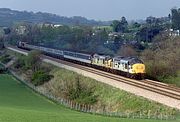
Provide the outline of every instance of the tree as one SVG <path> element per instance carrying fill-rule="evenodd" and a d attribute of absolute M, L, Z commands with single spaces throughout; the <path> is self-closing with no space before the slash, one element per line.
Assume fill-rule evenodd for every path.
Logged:
<path fill-rule="evenodd" d="M 146 26 L 142 28 L 141 28 L 139 32 L 137 32 L 136 36 L 137 40 L 147 42 L 151 42 L 155 36 L 159 34 L 162 29 L 163 31 L 163 28 L 159 26 Z"/>
<path fill-rule="evenodd" d="M 11 31 L 10 28 L 4 28 L 3 31 L 4 29 L 4 34 L 7 34 L 5 35 L 10 34 Z"/>
<path fill-rule="evenodd" d="M 26 67 L 29 69 L 30 69 L 34 72 L 38 70 L 39 70 L 41 61 L 40 56 L 40 52 L 38 51 L 34 51 L 30 52 L 25 62 L 26 63 Z"/>
<path fill-rule="evenodd" d="M 179 58 L 180 53 L 180 49 L 179 47 L 180 43 L 180 39 L 179 37 L 173 38 L 174 39 L 168 37 L 167 34 L 161 34 L 154 39 L 152 46 L 152 48 L 144 50 L 142 54 L 142 59 L 144 60 L 146 67 L 147 71 L 146 69 L 147 76 L 148 76 L 155 79 L 161 80 L 170 76 L 175 76 L 178 74 L 180 67 L 180 63 L 176 63 L 179 62 L 180 62 L 180 56 Z M 162 77 L 163 79 L 161 79 Z"/>
<path fill-rule="evenodd" d="M 34 72 L 32 76 L 32 83 L 36 86 L 38 86 L 44 84 L 44 83 L 49 81 L 53 76 L 48 74 L 48 73 L 40 70 L 35 72 Z"/>
<path fill-rule="evenodd" d="M 123 32 L 121 33 L 127 32 L 128 28 L 128 23 L 125 17 L 122 17 L 120 21 L 116 20 L 113 21 L 111 25 L 113 27 L 113 31 L 116 32 Z"/>
<path fill-rule="evenodd" d="M 0 49 L 3 49 L 4 47 L 4 42 L 2 37 L 0 37 Z"/>
<path fill-rule="evenodd" d="M 121 24 L 120 21 L 116 20 L 114 20 L 111 25 L 113 28 L 114 33 L 115 32 L 119 32 L 119 28 Z"/>
<path fill-rule="evenodd" d="M 71 82 L 71 86 L 68 86 L 67 92 L 67 96 L 70 97 L 68 98 L 79 103 L 88 104 L 93 104 L 97 102 L 97 96 L 93 94 L 93 92 L 94 88 L 92 87 L 90 87 L 83 83 L 79 77 L 79 76 L 75 79 L 75 83 L 72 84 Z"/>
<path fill-rule="evenodd" d="M 172 28 L 175 29 L 179 29 L 180 31 L 180 8 L 178 9 L 174 8 L 171 10 L 172 16 Z"/>
<path fill-rule="evenodd" d="M 120 30 L 120 31 L 124 33 L 125 32 L 127 32 L 128 28 L 128 23 L 125 17 L 122 17 L 120 23 L 121 23 Z"/>
<path fill-rule="evenodd" d="M 134 23 L 133 24 L 134 29 L 135 28 L 138 28 L 142 25 L 137 22 L 136 22 Z"/>
<path fill-rule="evenodd" d="M 119 49 L 117 53 L 118 55 L 127 57 L 128 56 L 136 56 L 137 54 L 137 53 L 133 47 L 126 45 L 123 46 Z"/>

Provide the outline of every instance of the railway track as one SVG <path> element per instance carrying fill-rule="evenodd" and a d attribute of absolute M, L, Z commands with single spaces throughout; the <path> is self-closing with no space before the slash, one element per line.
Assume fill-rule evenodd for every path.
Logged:
<path fill-rule="evenodd" d="M 180 88 L 170 85 L 156 81 L 151 80 L 147 79 L 145 80 L 141 80 L 144 82 L 148 84 L 154 85 L 154 86 L 166 88 L 166 89 L 176 91 L 174 92 L 180 93 Z"/>
<path fill-rule="evenodd" d="M 133 86 L 150 91 L 164 96 L 178 100 L 180 100 L 180 88 L 179 88 L 155 81 L 149 80 L 148 79 L 144 80 L 136 80 L 127 78 L 113 74 L 103 71 L 95 69 L 90 67 L 84 66 L 77 64 L 73 63 L 58 59 L 43 55 L 42 58 L 52 60 L 62 64 L 66 65 L 83 70 L 97 75 L 102 76 L 109 79 L 117 81 L 123 83 Z M 20 49 L 15 48 L 18 50 Z M 21 51 L 23 51 L 22 48 Z M 26 50 L 25 52 L 27 52 Z"/>
<path fill-rule="evenodd" d="M 126 78 L 124 78 L 120 76 L 103 71 L 88 67 L 77 64 L 72 63 L 57 59 L 47 56 L 45 56 L 45 58 L 55 61 L 62 64 L 74 67 L 88 72 L 102 76 L 106 78 L 107 78 L 124 83 L 140 88 L 153 92 L 166 96 L 172 98 L 179 100 L 180 100 L 180 89 L 176 87 L 169 86 L 169 85 L 153 81 L 152 83 L 147 80 L 140 80 L 142 81 L 130 79 Z"/>

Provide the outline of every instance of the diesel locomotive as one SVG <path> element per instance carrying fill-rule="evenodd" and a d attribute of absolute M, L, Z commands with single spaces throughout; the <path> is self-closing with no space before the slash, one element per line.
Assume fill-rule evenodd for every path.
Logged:
<path fill-rule="evenodd" d="M 140 79 L 138 80 L 144 79 L 145 71 L 145 66 L 144 64 L 139 58 L 135 57 L 124 57 L 120 56 L 112 57 L 108 55 L 92 54 L 82 53 L 74 51 L 63 50 L 59 50 L 40 46 L 31 45 L 25 42 L 20 42 L 22 41 L 18 42 L 17 47 L 20 48 L 30 50 L 38 50 L 47 55 L 64 60 L 79 64 L 91 67 L 109 72 L 120 75 L 130 78 L 135 79 Z"/>

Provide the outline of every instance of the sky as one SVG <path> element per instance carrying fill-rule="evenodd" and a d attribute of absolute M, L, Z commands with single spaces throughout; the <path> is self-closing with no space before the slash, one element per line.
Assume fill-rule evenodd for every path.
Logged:
<path fill-rule="evenodd" d="M 108 20 L 119 19 L 123 16 L 124 16 L 129 20 L 133 20 L 144 19 L 149 16 L 153 16 L 157 17 L 166 16 L 170 13 L 170 9 L 175 7 L 180 8 L 180 0 L 0 0 L 0 8 L 9 8 L 15 10 L 23 10 L 37 12 L 39 11 L 44 12 L 53 13 L 58 15 L 71 17 L 72 16 L 81 16 L 85 17 L 89 19 L 102 20 Z"/>

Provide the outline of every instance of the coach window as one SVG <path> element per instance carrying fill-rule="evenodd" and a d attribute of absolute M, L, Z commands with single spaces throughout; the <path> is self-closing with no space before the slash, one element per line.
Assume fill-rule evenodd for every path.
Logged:
<path fill-rule="evenodd" d="M 129 68 L 128 67 L 128 64 L 125 64 L 125 69 Z"/>
<path fill-rule="evenodd" d="M 105 59 L 103 59 L 103 64 L 105 64 Z"/>

